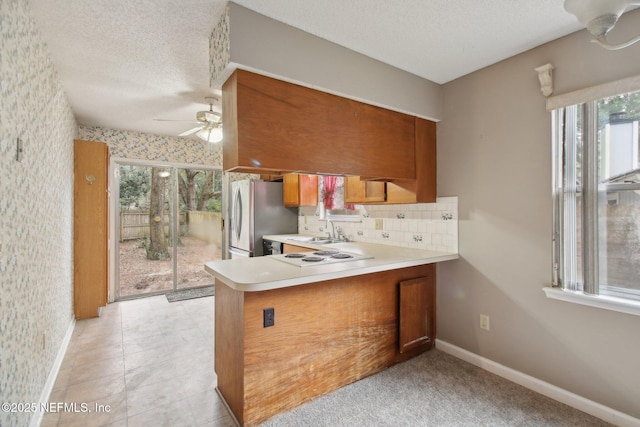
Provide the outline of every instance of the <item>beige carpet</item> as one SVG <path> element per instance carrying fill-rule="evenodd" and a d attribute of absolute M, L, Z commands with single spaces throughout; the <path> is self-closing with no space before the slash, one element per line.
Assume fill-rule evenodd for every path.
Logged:
<path fill-rule="evenodd" d="M 268 421 L 260 426 L 394 426 L 606 426 L 611 425 L 601 420 L 534 392 L 438 350 L 434 349 L 408 361 L 394 366 L 378 374 L 354 383 Z"/>

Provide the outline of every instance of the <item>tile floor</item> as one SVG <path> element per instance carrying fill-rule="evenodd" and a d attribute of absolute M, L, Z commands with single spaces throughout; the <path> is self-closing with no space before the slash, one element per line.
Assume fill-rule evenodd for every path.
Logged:
<path fill-rule="evenodd" d="M 109 304 L 99 318 L 77 321 L 72 337 L 49 401 L 75 403 L 79 411 L 84 403 L 88 409 L 94 410 L 97 404 L 111 407 L 109 412 L 50 412 L 45 415 L 41 426 L 119 426 L 178 426 L 182 427 L 221 426 L 236 426 L 215 390 L 216 380 L 214 369 L 214 326 L 213 297 L 209 297 L 169 303 L 164 295 Z"/>

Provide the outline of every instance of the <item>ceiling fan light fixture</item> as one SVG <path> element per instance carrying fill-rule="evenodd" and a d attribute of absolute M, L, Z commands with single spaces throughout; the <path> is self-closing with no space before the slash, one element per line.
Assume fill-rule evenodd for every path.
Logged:
<path fill-rule="evenodd" d="M 566 11 L 576 16 L 581 23 L 595 38 L 591 41 L 596 43 L 609 50 L 616 50 L 624 48 L 631 45 L 640 40 L 639 36 L 625 43 L 614 45 L 609 44 L 606 38 L 607 33 L 614 27 L 619 18 L 629 6 L 640 5 L 640 0 L 636 1 L 632 0 L 564 0 L 564 7 Z"/>
<path fill-rule="evenodd" d="M 221 142 L 223 138 L 223 134 L 221 126 L 214 126 L 212 127 L 208 126 L 196 132 L 196 136 L 201 139 L 207 142 L 212 143 L 216 143 Z"/>

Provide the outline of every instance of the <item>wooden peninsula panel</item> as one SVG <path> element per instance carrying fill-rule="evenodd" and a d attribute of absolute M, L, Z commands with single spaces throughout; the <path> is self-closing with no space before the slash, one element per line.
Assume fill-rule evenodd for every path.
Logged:
<path fill-rule="evenodd" d="M 225 171 L 246 172 L 285 171 L 342 175 L 355 175 L 385 179 L 416 180 L 415 159 L 415 128 L 414 117 L 302 86 L 237 69 L 223 85 L 223 114 L 225 130 L 223 149 L 223 167 Z"/>
<path fill-rule="evenodd" d="M 433 342 L 426 342 L 415 348 L 399 351 L 399 283 L 421 277 L 433 278 L 433 265 L 431 264 L 259 292 L 243 292 L 234 290 L 216 278 L 216 313 L 215 360 L 219 391 L 241 424 L 252 426 L 343 386 L 378 372 L 396 363 L 410 358 L 430 348 Z M 274 308 L 275 325 L 271 327 L 263 327 L 263 312 L 264 308 Z"/>

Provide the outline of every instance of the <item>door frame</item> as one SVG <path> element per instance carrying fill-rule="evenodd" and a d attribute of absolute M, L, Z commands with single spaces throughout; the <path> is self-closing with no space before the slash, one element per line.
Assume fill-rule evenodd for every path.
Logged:
<path fill-rule="evenodd" d="M 131 299 L 147 297 L 166 293 L 165 291 L 144 293 L 137 296 L 133 296 L 124 298 L 119 298 L 117 286 L 119 281 L 118 257 L 119 255 L 119 243 L 118 232 L 120 224 L 119 211 L 119 180 L 118 169 L 119 165 L 128 165 L 146 167 L 163 167 L 181 169 L 195 169 L 212 170 L 222 172 L 222 167 L 218 165 L 193 164 L 174 162 L 153 160 L 135 159 L 119 157 L 111 157 L 109 165 L 109 178 L 108 182 L 109 200 L 109 238 L 108 259 L 109 271 L 108 302 L 110 303 L 123 299 Z M 173 255 L 174 271 L 176 266 L 177 260 Z M 224 197 L 224 177 L 223 179 L 223 199 Z M 177 204 L 177 200 L 173 200 L 173 205 Z M 172 222 L 171 227 L 175 226 Z"/>

